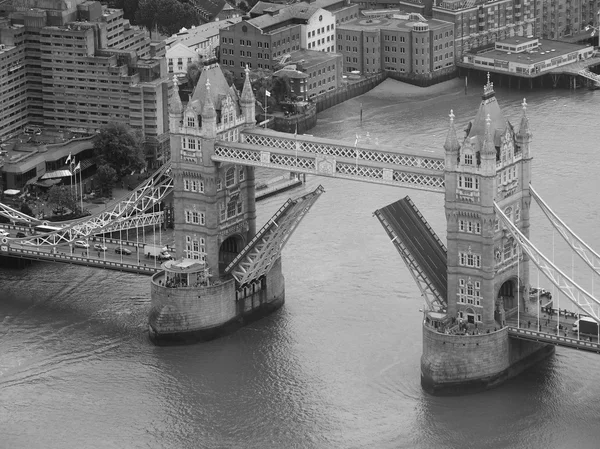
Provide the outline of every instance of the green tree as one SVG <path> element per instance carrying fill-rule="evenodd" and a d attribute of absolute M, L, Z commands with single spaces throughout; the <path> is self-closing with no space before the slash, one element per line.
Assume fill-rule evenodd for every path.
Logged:
<path fill-rule="evenodd" d="M 77 200 L 76 202 L 75 196 L 71 188 L 63 185 L 59 186 L 55 186 L 57 185 L 51 187 L 48 193 L 48 203 L 54 205 L 59 214 L 65 214 L 67 209 L 68 209 L 74 212 L 78 209 Z"/>
<path fill-rule="evenodd" d="M 30 206 L 26 203 L 22 203 L 20 207 L 20 212 L 30 216 L 33 216 L 33 211 Z"/>
<path fill-rule="evenodd" d="M 291 98 L 292 94 L 290 79 L 287 75 L 282 75 L 274 77 L 272 87 L 272 94 L 279 103 L 283 101 L 287 98 Z"/>
<path fill-rule="evenodd" d="M 118 178 L 119 179 L 133 171 L 140 170 L 145 167 L 145 159 L 142 136 L 140 132 L 131 128 L 127 124 L 113 122 L 102 128 L 95 138 L 94 143 L 94 150 L 97 166 L 108 165 L 114 169 Z"/>
<path fill-rule="evenodd" d="M 203 67 L 200 63 L 196 62 L 187 65 L 187 77 L 191 87 L 195 87 L 201 75 Z"/>
<path fill-rule="evenodd" d="M 223 67 L 221 67 L 221 69 L 226 80 L 229 86 L 233 85 L 234 83 L 235 77 L 233 73 L 229 70 Z"/>
<path fill-rule="evenodd" d="M 152 32 L 156 29 L 162 34 L 171 35 L 177 32 L 183 27 L 191 28 L 190 27 L 201 22 L 198 13 L 193 5 L 189 3 L 183 3 L 176 0 L 139 0 L 138 9 L 135 16 L 138 24 L 143 26 Z"/>
<path fill-rule="evenodd" d="M 107 164 L 102 164 L 104 165 L 99 165 L 95 176 L 99 184 L 101 196 L 102 195 L 112 196 L 112 190 L 117 180 L 117 174 L 116 170 Z"/>

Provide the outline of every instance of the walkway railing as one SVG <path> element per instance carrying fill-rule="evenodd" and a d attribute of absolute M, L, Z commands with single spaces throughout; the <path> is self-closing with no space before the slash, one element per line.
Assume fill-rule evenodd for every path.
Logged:
<path fill-rule="evenodd" d="M 34 260 L 46 261 L 96 267 L 114 270 L 131 272 L 141 274 L 152 275 L 162 270 L 160 266 L 147 266 L 115 261 L 98 259 L 82 256 L 78 256 L 74 254 L 56 253 L 50 253 L 12 247 L 7 255 L 14 257 L 19 257 Z"/>
<path fill-rule="evenodd" d="M 511 337 L 532 341 L 536 341 L 546 343 L 550 343 L 559 346 L 569 347 L 590 352 L 599 353 L 600 355 L 600 344 L 595 342 L 587 341 L 570 337 L 550 334 L 529 329 L 526 329 L 509 326 L 508 331 Z"/>

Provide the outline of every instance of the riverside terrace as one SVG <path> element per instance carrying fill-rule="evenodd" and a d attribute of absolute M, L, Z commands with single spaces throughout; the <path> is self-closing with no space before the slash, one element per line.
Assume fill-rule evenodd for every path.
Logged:
<path fill-rule="evenodd" d="M 44 129 L 33 126 L 24 128 L 27 132 L 10 137 L 2 143 L 0 154 L 0 168 L 3 179 L 3 188 L 21 190 L 28 186 L 36 183 L 42 187 L 49 187 L 52 183 L 50 173 L 68 169 L 64 163 L 69 154 L 75 157 L 78 161 L 91 158 L 91 153 L 93 146 L 93 136 L 85 134 L 79 134 L 63 130 Z"/>
<path fill-rule="evenodd" d="M 547 74 L 556 75 L 560 73 L 576 73 L 583 68 L 593 66 L 600 65 L 600 60 L 596 55 L 593 45 L 582 45 L 536 38 L 527 38 L 519 36 L 495 42 L 494 48 L 484 50 L 474 51 L 463 56 L 462 61 L 457 62 L 457 67 L 508 75 L 509 86 L 512 77 L 529 79 L 540 78 Z M 576 65 L 578 70 L 574 72 L 568 68 Z"/>

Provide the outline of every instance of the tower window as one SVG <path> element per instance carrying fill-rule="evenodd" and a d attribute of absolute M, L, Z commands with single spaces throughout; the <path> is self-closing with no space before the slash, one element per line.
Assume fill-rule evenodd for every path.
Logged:
<path fill-rule="evenodd" d="M 232 167 L 228 169 L 227 170 L 225 176 L 225 183 L 226 187 L 234 186 L 235 182 L 235 169 L 236 168 Z"/>

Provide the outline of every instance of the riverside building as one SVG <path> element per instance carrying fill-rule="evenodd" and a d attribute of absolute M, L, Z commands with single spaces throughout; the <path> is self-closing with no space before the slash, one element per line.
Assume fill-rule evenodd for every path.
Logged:
<path fill-rule="evenodd" d="M 11 5 L 4 7 L 4 16 L 0 18 L 0 66 L 3 70 L 3 107 L 0 111 L 0 138 L 4 139 L 19 132 L 28 124 L 84 133 L 93 133 L 109 122 L 121 121 L 143 132 L 149 165 L 155 166 L 168 156 L 169 141 L 167 104 L 171 82 L 167 75 L 164 43 L 153 43 L 146 32 L 130 25 L 129 21 L 124 19 L 122 10 L 109 8 L 96 1 L 75 0 L 68 2 L 57 0 L 47 0 L 42 3 L 32 0 L 14 0 Z"/>

